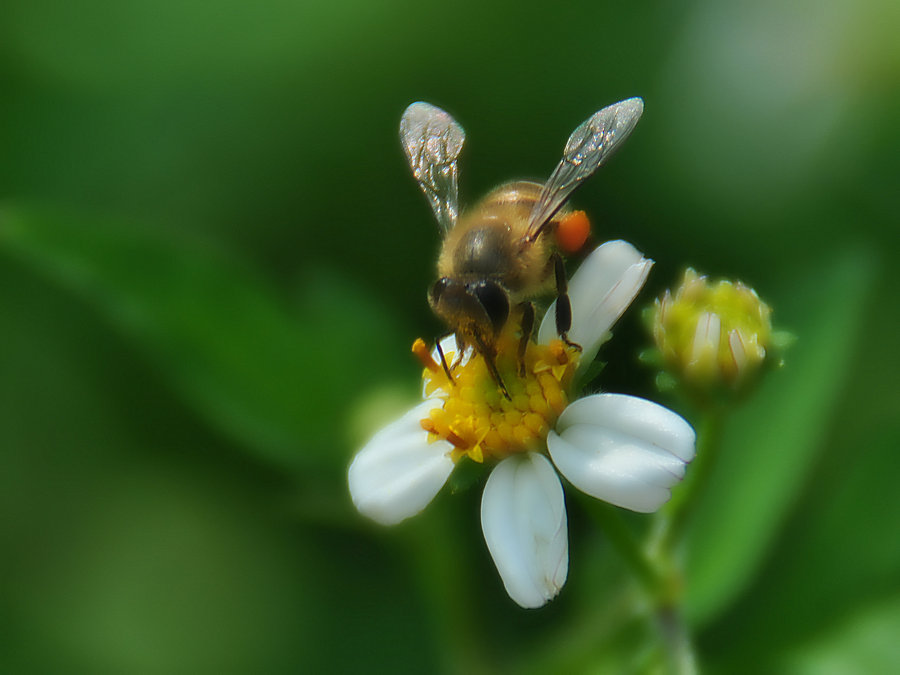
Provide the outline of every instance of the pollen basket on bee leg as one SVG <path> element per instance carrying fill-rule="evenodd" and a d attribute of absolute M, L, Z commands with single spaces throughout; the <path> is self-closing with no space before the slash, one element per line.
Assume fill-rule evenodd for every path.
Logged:
<path fill-rule="evenodd" d="M 517 326 L 510 326 L 496 340 L 496 363 L 510 395 L 508 399 L 502 394 L 483 356 L 477 353 L 453 369 L 454 387 L 441 368 L 434 369 L 427 365 L 423 373 L 426 395 L 444 398 L 444 406 L 433 410 L 420 424 L 432 440 L 444 439 L 454 446 L 451 457 L 456 461 L 465 455 L 479 463 L 487 460 L 498 460 L 517 452 L 546 450 L 546 436 L 570 400 L 575 371 L 580 354 L 557 339 L 545 346 L 530 341 L 525 349 L 523 375 L 519 368 L 521 342 Z"/>
<path fill-rule="evenodd" d="M 584 211 L 573 211 L 566 214 L 560 219 L 556 229 L 556 238 L 557 244 L 562 251 L 569 254 L 578 252 L 584 245 L 590 234 L 591 227 L 589 219 Z"/>

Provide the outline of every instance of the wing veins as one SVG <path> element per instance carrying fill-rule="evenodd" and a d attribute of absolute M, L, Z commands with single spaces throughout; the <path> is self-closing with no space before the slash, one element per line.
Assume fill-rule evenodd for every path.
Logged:
<path fill-rule="evenodd" d="M 400 125 L 400 137 L 414 177 L 425 195 L 442 230 L 450 231 L 458 219 L 458 171 L 457 160 L 465 140 L 465 133 L 449 114 L 439 108 L 423 102 L 418 102 L 410 105 L 403 114 Z"/>
<path fill-rule="evenodd" d="M 553 217 L 564 205 L 574 191 L 604 163 L 632 132 L 643 111 L 643 101 L 639 98 L 631 98 L 603 108 L 586 120 L 573 131 L 566 144 L 563 156 L 546 183 L 538 200 L 532 210 L 526 240 L 530 242 L 536 240 Z"/>

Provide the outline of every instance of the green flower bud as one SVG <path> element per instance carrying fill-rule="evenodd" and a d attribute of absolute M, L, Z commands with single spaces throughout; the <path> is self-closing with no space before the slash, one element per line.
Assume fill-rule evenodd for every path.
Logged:
<path fill-rule="evenodd" d="M 772 341 L 771 310 L 758 296 L 754 290 L 740 282 L 725 280 L 713 282 L 689 268 L 674 295 L 668 290 L 655 303 L 650 314 L 653 335 L 658 352 L 656 359 L 674 380 L 695 390 L 708 391 L 722 388 L 739 390 L 756 375 L 766 359 Z"/>

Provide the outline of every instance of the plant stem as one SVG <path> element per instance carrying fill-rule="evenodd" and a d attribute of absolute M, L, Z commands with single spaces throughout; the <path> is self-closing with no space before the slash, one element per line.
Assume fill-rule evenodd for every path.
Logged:
<path fill-rule="evenodd" d="M 637 577 L 653 609 L 653 614 L 667 657 L 668 671 L 672 675 L 694 675 L 697 671 L 693 647 L 679 607 L 681 599 L 681 574 L 666 551 L 659 550 L 652 558 L 634 536 L 616 508 L 585 496 L 582 500 L 586 509 Z"/>
<path fill-rule="evenodd" d="M 720 408 L 707 411 L 699 424 L 697 453 L 684 484 L 674 491 L 672 500 L 660 514 L 646 546 L 637 540 L 615 508 L 589 498 L 582 500 L 585 507 L 641 583 L 653 608 L 654 617 L 666 655 L 669 673 L 673 675 L 695 675 L 698 671 L 694 649 L 682 614 L 683 588 L 682 572 L 677 561 L 677 554 L 689 516 L 706 486 L 716 461 L 720 445 L 725 409 Z"/>
<path fill-rule="evenodd" d="M 613 507 L 591 497 L 584 495 L 580 497 L 584 507 L 618 551 L 621 556 L 635 574 L 650 597 L 654 598 L 659 595 L 663 580 L 661 573 L 657 566 L 648 556 L 622 518 L 616 507 Z"/>
<path fill-rule="evenodd" d="M 707 409 L 698 426 L 698 443 L 696 457 L 689 469 L 685 483 L 674 491 L 673 498 L 660 515 L 650 540 L 651 559 L 664 571 L 664 587 L 669 593 L 658 606 L 656 617 L 668 657 L 669 671 L 674 675 L 692 675 L 698 672 L 695 654 L 687 627 L 681 610 L 683 591 L 682 573 L 677 554 L 682 542 L 685 528 L 694 509 L 708 482 L 717 460 L 721 443 L 726 409 L 721 407 Z"/>
<path fill-rule="evenodd" d="M 660 607 L 657 612 L 656 617 L 668 657 L 669 672 L 673 675 L 695 675 L 698 671 L 694 649 L 685 623 L 680 611 L 673 607 Z"/>
<path fill-rule="evenodd" d="M 667 555 L 674 551 L 680 542 L 686 525 L 699 496 L 703 492 L 717 460 L 725 415 L 723 408 L 709 410 L 700 421 L 698 433 L 698 445 L 695 459 L 688 468 L 686 480 L 680 487 L 675 489 L 671 500 L 662 512 L 656 529 L 659 537 L 656 545 L 659 551 Z"/>

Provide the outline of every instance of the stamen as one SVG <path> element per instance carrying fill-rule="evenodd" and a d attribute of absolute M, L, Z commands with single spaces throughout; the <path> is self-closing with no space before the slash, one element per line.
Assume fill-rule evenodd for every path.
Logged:
<path fill-rule="evenodd" d="M 458 448 L 464 448 L 468 445 L 467 441 L 460 436 L 451 429 L 447 433 L 446 440 Z"/>
<path fill-rule="evenodd" d="M 565 365 L 568 361 L 568 355 L 565 346 L 561 340 L 552 340 L 549 346 L 550 353 L 555 359 L 559 365 Z M 574 345 L 568 345 L 571 347 Z"/>
<path fill-rule="evenodd" d="M 424 375 L 426 392 L 445 398 L 444 407 L 433 410 L 421 426 L 435 439 L 444 439 L 455 447 L 450 457 L 455 461 L 465 455 L 474 461 L 497 460 L 516 452 L 545 451 L 547 435 L 569 400 L 576 366 L 580 357 L 579 350 L 555 339 L 549 346 L 527 342 L 523 359 L 521 352 L 521 338 L 512 326 L 493 343 L 494 357 L 490 364 L 477 349 L 468 361 L 454 365 L 453 380 L 449 380 L 430 354 L 423 341 L 417 340 L 413 350 L 426 367 Z M 507 391 L 501 392 L 494 374 L 499 374 Z"/>
<path fill-rule="evenodd" d="M 426 344 L 423 339 L 417 337 L 412 346 L 412 352 L 421 362 L 426 369 L 432 372 L 438 372 L 441 368 L 434 360 Z"/>

